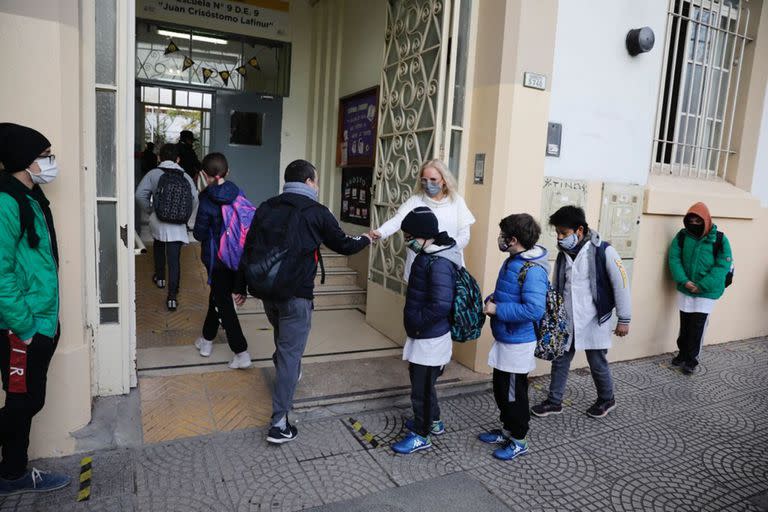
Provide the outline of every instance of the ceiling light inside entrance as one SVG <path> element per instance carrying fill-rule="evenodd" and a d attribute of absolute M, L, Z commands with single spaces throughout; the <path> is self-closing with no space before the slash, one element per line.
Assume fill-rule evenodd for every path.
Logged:
<path fill-rule="evenodd" d="M 217 44 L 224 45 L 228 43 L 228 41 L 224 39 L 198 35 L 192 35 L 192 40 L 196 41 L 205 42 L 213 44 Z M 190 35 L 189 33 L 176 32 L 162 29 L 160 29 L 156 32 L 160 35 L 170 37 L 175 37 L 180 38 L 189 39 Z"/>

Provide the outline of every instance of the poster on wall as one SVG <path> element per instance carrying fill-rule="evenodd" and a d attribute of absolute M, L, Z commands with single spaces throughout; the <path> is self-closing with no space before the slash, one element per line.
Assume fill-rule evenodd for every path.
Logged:
<path fill-rule="evenodd" d="M 340 99 L 337 144 L 337 166 L 344 167 L 374 167 L 375 161 L 378 115 L 378 87 L 374 87 Z"/>
<path fill-rule="evenodd" d="M 370 224 L 370 215 L 371 193 L 373 174 L 373 167 L 348 167 L 342 169 L 342 185 L 341 196 L 342 200 L 341 211 L 341 220 L 346 222 L 368 227 Z"/>
<path fill-rule="evenodd" d="M 289 41 L 289 1 L 284 0 L 137 0 L 135 17 L 150 20 L 170 22 L 182 26 L 204 28 L 217 31 L 285 41 Z"/>

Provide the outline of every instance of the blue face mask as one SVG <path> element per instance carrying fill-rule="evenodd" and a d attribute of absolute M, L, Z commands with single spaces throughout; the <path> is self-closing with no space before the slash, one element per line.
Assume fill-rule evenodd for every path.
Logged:
<path fill-rule="evenodd" d="M 413 239 L 407 242 L 407 248 L 418 254 L 422 252 L 424 247 L 424 245 L 417 239 Z"/>
<path fill-rule="evenodd" d="M 572 234 L 558 241 L 559 246 L 567 251 L 573 250 L 577 246 L 579 242 L 578 236 L 576 233 L 572 233 Z"/>
<path fill-rule="evenodd" d="M 441 193 L 443 189 L 442 185 L 428 181 L 425 183 L 423 183 L 423 187 L 427 195 L 431 198 L 435 197 Z"/>

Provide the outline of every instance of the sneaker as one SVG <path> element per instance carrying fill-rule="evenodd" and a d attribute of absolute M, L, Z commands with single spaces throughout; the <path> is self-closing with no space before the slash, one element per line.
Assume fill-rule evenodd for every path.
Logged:
<path fill-rule="evenodd" d="M 691 362 L 685 361 L 687 362 L 682 363 L 681 368 L 682 372 L 687 375 L 692 375 L 695 371 L 697 365 Z"/>
<path fill-rule="evenodd" d="M 556 404 L 547 399 L 540 404 L 535 406 L 531 408 L 531 413 L 538 417 L 545 417 L 550 415 L 562 413 L 563 409 L 562 404 Z"/>
<path fill-rule="evenodd" d="M 432 446 L 431 440 L 429 436 L 423 437 L 411 431 L 404 439 L 392 445 L 392 449 L 397 453 L 402 454 L 410 454 L 419 451 L 431 448 Z"/>
<path fill-rule="evenodd" d="M 252 367 L 251 357 L 247 351 L 235 355 L 228 365 L 230 369 L 246 369 Z"/>
<path fill-rule="evenodd" d="M 267 442 L 274 444 L 283 444 L 292 441 L 297 438 L 298 433 L 298 429 L 286 421 L 286 427 L 282 429 L 278 427 L 274 426 L 269 429 L 267 437 Z"/>
<path fill-rule="evenodd" d="M 174 296 L 173 298 L 169 297 L 167 300 L 167 309 L 170 311 L 176 311 L 178 307 L 178 302 L 176 298 Z"/>
<path fill-rule="evenodd" d="M 528 453 L 529 449 L 527 440 L 519 441 L 513 439 L 509 439 L 505 446 L 497 449 L 493 452 L 493 456 L 497 459 L 507 461 Z"/>
<path fill-rule="evenodd" d="M 50 492 L 61 489 L 68 486 L 71 481 L 71 477 L 61 474 L 43 471 L 34 468 L 17 480 L 7 480 L 0 478 L 0 497 L 6 497 L 14 495 L 33 492 L 38 493 Z"/>
<path fill-rule="evenodd" d="M 482 433 L 478 435 L 478 439 L 483 442 L 489 444 L 497 444 L 502 445 L 509 442 L 510 438 L 505 435 L 501 429 L 495 429 L 490 431 Z"/>
<path fill-rule="evenodd" d="M 201 356 L 204 357 L 208 357 L 211 355 L 213 342 L 209 341 L 202 337 L 200 337 L 195 341 L 194 346 L 198 349 Z"/>
<path fill-rule="evenodd" d="M 684 361 L 680 356 L 681 355 L 676 355 L 671 361 L 671 365 L 675 367 L 679 367 L 683 365 Z"/>
<path fill-rule="evenodd" d="M 156 276 L 153 276 L 152 279 L 156 286 L 161 289 L 165 287 L 166 284 L 164 279 L 161 279 Z"/>
<path fill-rule="evenodd" d="M 430 434 L 433 435 L 441 435 L 445 433 L 445 423 L 441 420 L 437 420 L 432 423 Z M 405 423 L 406 429 L 412 432 L 415 432 L 415 419 L 408 419 Z"/>
<path fill-rule="evenodd" d="M 606 400 L 602 400 L 598 399 L 586 412 L 590 416 L 596 418 L 600 418 L 604 417 L 612 410 L 616 407 L 616 403 L 615 399 Z"/>

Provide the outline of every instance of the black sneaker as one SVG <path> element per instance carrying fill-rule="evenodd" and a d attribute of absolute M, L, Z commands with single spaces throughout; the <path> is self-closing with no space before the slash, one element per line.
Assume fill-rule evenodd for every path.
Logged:
<path fill-rule="evenodd" d="M 694 363 L 687 361 L 681 364 L 681 369 L 684 374 L 688 375 L 692 375 L 695 371 L 697 365 Z"/>
<path fill-rule="evenodd" d="M 604 417 L 612 410 L 616 407 L 615 399 L 605 400 L 600 400 L 598 399 L 593 406 L 592 406 L 585 412 L 590 416 L 596 418 L 600 418 Z"/>
<path fill-rule="evenodd" d="M 298 432 L 296 427 L 287 422 L 284 430 L 274 426 L 269 429 L 267 439 L 268 442 L 274 444 L 281 444 L 289 442 L 297 438 Z"/>
<path fill-rule="evenodd" d="M 683 365 L 684 361 L 679 354 L 671 360 L 671 365 L 675 367 L 679 367 Z"/>
<path fill-rule="evenodd" d="M 167 300 L 167 309 L 170 311 L 176 311 L 178 307 L 178 302 L 176 298 L 174 297 L 169 297 Z"/>
<path fill-rule="evenodd" d="M 165 288 L 165 280 L 163 279 L 158 278 L 155 274 L 152 278 L 153 281 L 158 288 Z"/>
<path fill-rule="evenodd" d="M 562 413 L 563 409 L 562 404 L 556 404 L 552 402 L 547 399 L 540 404 L 535 406 L 531 408 L 531 413 L 538 417 L 545 417 L 550 415 Z"/>

